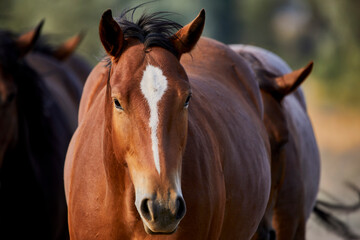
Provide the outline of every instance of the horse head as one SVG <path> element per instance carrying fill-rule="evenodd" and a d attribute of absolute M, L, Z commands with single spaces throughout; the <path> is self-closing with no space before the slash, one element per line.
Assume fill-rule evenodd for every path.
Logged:
<path fill-rule="evenodd" d="M 35 29 L 28 32 L 15 38 L 9 32 L 1 32 L 0 53 L 0 123 L 0 167 L 1 167 L 5 153 L 10 148 L 16 143 L 18 135 L 18 128 L 17 97 L 17 78 L 16 76 L 20 74 L 22 64 L 21 62 L 25 55 L 34 47 L 35 43 L 39 36 L 43 24 L 43 20 Z"/>
<path fill-rule="evenodd" d="M 188 117 L 188 108 L 191 95 L 191 90 L 187 74 L 179 62 L 181 55 L 192 50 L 200 37 L 204 26 L 205 14 L 204 10 L 190 23 L 173 35 L 160 35 L 166 24 L 174 26 L 172 23 L 157 22 L 158 26 L 154 25 L 149 34 L 135 30 L 125 21 L 119 23 L 113 19 L 111 10 L 106 10 L 102 16 L 99 28 L 100 39 L 109 57 L 109 72 L 106 89 L 105 112 L 106 123 L 105 132 L 109 136 L 103 150 L 109 153 L 104 162 L 110 184 L 121 188 L 117 169 L 126 167 L 134 188 L 134 200 L 136 208 L 142 220 L 146 232 L 150 234 L 169 234 L 175 232 L 179 223 L 185 214 L 186 208 L 181 188 L 182 160 L 187 139 Z M 154 33 L 154 29 L 162 29 Z"/>

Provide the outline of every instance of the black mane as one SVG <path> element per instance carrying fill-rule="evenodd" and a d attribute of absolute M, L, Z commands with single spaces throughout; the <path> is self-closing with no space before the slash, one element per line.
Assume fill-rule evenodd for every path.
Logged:
<path fill-rule="evenodd" d="M 179 29 L 183 26 L 166 18 L 172 13 L 166 12 L 156 12 L 151 14 L 143 13 L 137 21 L 134 21 L 134 17 L 135 11 L 143 5 L 139 5 L 139 6 L 123 11 L 120 16 L 114 19 L 118 22 L 124 34 L 125 39 L 129 38 L 133 38 L 137 39 L 145 45 L 145 50 L 149 48 L 154 46 L 158 46 L 163 48 L 171 52 L 175 55 L 178 55 L 169 38 L 173 35 L 174 31 Z"/>

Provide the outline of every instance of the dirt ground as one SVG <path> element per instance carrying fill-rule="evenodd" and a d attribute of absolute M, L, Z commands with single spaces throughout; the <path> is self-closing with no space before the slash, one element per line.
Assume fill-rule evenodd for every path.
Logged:
<path fill-rule="evenodd" d="M 320 150 L 321 158 L 321 171 L 320 190 L 317 199 L 328 200 L 335 203 L 341 203 L 350 204 L 358 201 L 358 197 L 353 191 L 346 187 L 345 183 L 350 182 L 356 185 L 360 188 L 360 110 L 353 107 L 333 104 L 320 97 L 321 92 L 318 86 L 314 83 L 306 83 L 304 85 L 304 89 L 307 100 L 309 114 L 312 121 Z M 312 240 L 333 240 L 342 239 L 320 225 L 315 217 L 312 215 L 307 225 L 307 239 Z M 334 214 L 345 222 L 358 234 L 360 234 L 360 210 L 352 214 Z"/>

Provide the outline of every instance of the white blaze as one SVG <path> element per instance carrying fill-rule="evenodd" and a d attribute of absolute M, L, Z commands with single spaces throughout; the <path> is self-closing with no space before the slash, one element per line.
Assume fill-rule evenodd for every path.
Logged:
<path fill-rule="evenodd" d="M 158 104 L 165 92 L 167 88 L 167 80 L 163 73 L 161 69 L 150 65 L 148 65 L 145 70 L 141 81 L 140 86 L 142 92 L 149 105 L 150 113 L 149 126 L 151 130 L 151 135 L 153 156 L 156 169 L 160 175 L 160 167 L 159 150 L 157 132 L 158 125 L 159 121 L 158 114 Z"/>

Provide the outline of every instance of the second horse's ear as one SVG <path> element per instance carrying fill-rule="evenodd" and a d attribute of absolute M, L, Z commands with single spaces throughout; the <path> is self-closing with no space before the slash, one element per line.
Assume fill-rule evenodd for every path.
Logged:
<path fill-rule="evenodd" d="M 54 57 L 60 61 L 64 61 L 65 60 L 72 55 L 84 37 L 84 33 L 82 32 L 75 36 L 70 38 L 62 44 L 55 49 L 52 54 L 53 54 Z"/>
<path fill-rule="evenodd" d="M 170 38 L 171 42 L 172 42 L 174 47 L 178 54 L 178 58 L 180 59 L 181 55 L 185 53 L 190 52 L 194 47 L 200 38 L 205 24 L 205 11 L 206 10 L 202 9 L 197 17 L 191 22 L 182 28 Z"/>
<path fill-rule="evenodd" d="M 271 95 L 280 101 L 287 95 L 291 93 L 296 90 L 307 77 L 308 77 L 312 70 L 313 66 L 312 60 L 309 64 L 304 67 L 286 74 L 279 76 L 265 70 L 261 69 L 257 71 L 257 76 L 259 76 L 261 80 L 260 81 L 260 88 L 265 91 L 271 93 Z"/>
<path fill-rule="evenodd" d="M 312 60 L 309 64 L 304 67 L 284 75 L 275 78 L 275 80 L 279 93 L 285 96 L 296 90 L 307 77 L 308 77 L 312 70 L 313 66 Z"/>
<path fill-rule="evenodd" d="M 102 44 L 109 55 L 113 57 L 119 57 L 120 54 L 123 47 L 124 41 L 124 36 L 122 31 L 118 23 L 113 19 L 112 14 L 112 12 L 109 8 L 108 10 L 104 12 L 101 18 L 100 24 L 99 27 L 99 33 Z"/>
<path fill-rule="evenodd" d="M 42 27 L 44 23 L 44 20 L 42 20 L 37 26 L 36 28 L 26 33 L 21 35 L 16 39 L 16 43 L 19 53 L 19 57 L 24 57 L 34 46 L 40 35 Z"/>

